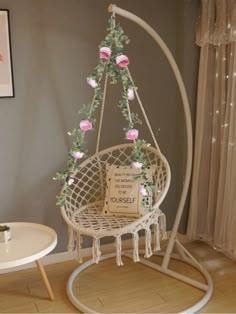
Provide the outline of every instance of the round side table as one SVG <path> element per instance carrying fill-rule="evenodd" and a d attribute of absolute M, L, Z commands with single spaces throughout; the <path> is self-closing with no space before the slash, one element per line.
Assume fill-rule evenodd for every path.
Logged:
<path fill-rule="evenodd" d="M 4 243 L 0 243 L 0 270 L 18 266 L 29 263 L 35 261 L 42 278 L 47 290 L 49 296 L 51 300 L 55 300 L 54 295 L 42 263 L 40 259 L 44 256 L 51 252 L 55 247 L 57 243 L 57 236 L 56 232 L 52 229 L 46 226 L 39 224 L 34 223 L 16 222 L 11 223 L 3 223 L 10 227 L 11 233 L 11 238 L 8 242 Z"/>

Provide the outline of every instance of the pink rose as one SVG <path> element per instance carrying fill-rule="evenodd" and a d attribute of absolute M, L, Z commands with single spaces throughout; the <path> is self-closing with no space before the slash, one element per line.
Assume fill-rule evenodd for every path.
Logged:
<path fill-rule="evenodd" d="M 127 95 L 129 100 L 133 100 L 134 98 L 134 92 L 133 88 L 128 88 L 128 90 Z"/>
<path fill-rule="evenodd" d="M 130 140 L 136 140 L 138 138 L 139 132 L 137 129 L 129 129 L 126 134 L 127 139 Z"/>
<path fill-rule="evenodd" d="M 127 56 L 125 55 L 119 55 L 116 59 L 116 64 L 121 67 L 124 67 L 128 65 L 129 64 L 129 60 Z"/>
<path fill-rule="evenodd" d="M 143 167 L 143 163 L 139 162 L 133 162 L 132 164 L 132 168 L 137 169 L 141 169 Z"/>
<path fill-rule="evenodd" d="M 4 60 L 3 56 L 4 55 L 0 54 L 0 61 L 3 62 Z"/>
<path fill-rule="evenodd" d="M 70 177 L 69 177 L 67 182 L 69 186 L 73 184 L 74 182 L 74 178 Z"/>
<path fill-rule="evenodd" d="M 103 47 L 101 48 L 100 49 L 100 58 L 102 58 L 108 60 L 110 58 L 111 54 L 111 49 L 108 47 Z"/>
<path fill-rule="evenodd" d="M 95 80 L 91 78 L 87 78 L 87 82 L 92 88 L 96 88 L 98 85 L 98 84 Z"/>
<path fill-rule="evenodd" d="M 82 120 L 80 123 L 80 129 L 84 131 L 90 130 L 92 127 L 92 123 L 88 120 Z"/>
<path fill-rule="evenodd" d="M 142 185 L 141 185 L 139 190 L 143 197 L 144 195 L 144 197 L 147 196 L 148 196 L 148 192 L 144 186 Z"/>
<path fill-rule="evenodd" d="M 76 151 L 72 153 L 72 156 L 76 159 L 80 159 L 84 157 L 84 152 L 78 151 Z"/>

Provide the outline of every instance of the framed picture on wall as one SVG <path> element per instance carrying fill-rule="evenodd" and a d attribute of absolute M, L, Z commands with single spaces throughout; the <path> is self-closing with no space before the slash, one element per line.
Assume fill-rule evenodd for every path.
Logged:
<path fill-rule="evenodd" d="M 14 97 L 14 90 L 13 77 L 12 64 L 11 47 L 10 34 L 9 11 L 6 9 L 0 9 L 0 97 Z"/>

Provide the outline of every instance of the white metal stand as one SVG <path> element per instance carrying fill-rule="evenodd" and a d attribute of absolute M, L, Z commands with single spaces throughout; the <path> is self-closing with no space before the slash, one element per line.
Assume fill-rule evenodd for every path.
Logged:
<path fill-rule="evenodd" d="M 168 268 L 166 269 L 156 263 L 151 262 L 143 258 L 140 258 L 140 263 L 151 268 L 160 272 L 183 282 L 201 290 L 205 292 L 204 297 L 196 303 L 190 307 L 178 313 L 196 313 L 200 309 L 208 302 L 212 295 L 213 291 L 213 282 L 211 277 L 209 273 L 188 253 L 184 258 L 176 254 L 172 254 L 171 258 L 184 262 L 190 265 L 199 271 L 204 277 L 206 282 L 204 283 L 194 280 L 177 272 L 173 271 Z M 74 282 L 84 270 L 90 267 L 95 264 L 92 259 L 78 266 L 71 275 L 68 281 L 67 286 L 67 293 L 68 297 L 74 306 L 84 313 L 99 313 L 90 308 L 80 301 L 78 297 L 75 295 L 73 287 Z M 112 253 L 101 256 L 100 261 L 106 260 L 112 258 L 116 256 L 116 253 Z M 126 251 L 122 255 L 133 260 L 132 252 Z M 165 255 L 160 253 L 154 255 Z M 140 253 L 144 253 L 144 251 L 140 251 Z M 179 243 L 178 241 L 175 243 Z"/>
<path fill-rule="evenodd" d="M 183 246 L 177 239 L 177 234 L 185 203 L 190 182 L 192 163 L 192 129 L 191 118 L 188 99 L 181 75 L 176 63 L 171 53 L 165 43 L 154 29 L 139 17 L 129 12 L 111 4 L 108 9 L 109 13 L 117 14 L 133 21 L 146 30 L 148 34 L 152 37 L 162 50 L 168 61 L 175 76 L 182 99 L 185 117 L 187 140 L 187 158 L 184 183 L 182 192 L 175 220 L 168 243 L 166 251 L 163 255 L 163 260 L 162 265 L 155 264 L 142 258 L 140 260 L 141 263 L 156 270 L 181 281 L 206 292 L 203 298 L 198 302 L 189 308 L 180 313 L 188 312 L 192 313 L 196 312 L 204 306 L 208 302 L 212 295 L 213 291 L 213 282 L 209 274 L 187 250 Z M 206 283 L 199 282 L 181 274 L 169 269 L 169 264 L 170 258 L 174 258 L 189 264 L 198 270 L 206 278 Z M 93 260 L 90 260 L 77 268 L 72 274 L 68 282 L 67 289 L 67 293 L 70 300 L 77 308 L 86 313 L 91 312 L 95 313 L 95 311 L 86 306 L 77 299 L 73 292 L 73 283 L 77 276 L 86 268 L 94 264 Z M 112 257 L 116 254 L 107 254 L 100 259 L 104 260 Z M 123 255 L 132 258 L 132 254 L 124 251 Z M 179 254 L 177 255 L 173 254 L 174 246 Z"/>

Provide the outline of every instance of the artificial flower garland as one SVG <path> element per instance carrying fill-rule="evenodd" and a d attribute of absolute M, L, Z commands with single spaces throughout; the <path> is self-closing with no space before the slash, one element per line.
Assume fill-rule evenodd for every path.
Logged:
<path fill-rule="evenodd" d="M 128 127 L 124 129 L 126 135 L 126 139 L 134 141 L 134 153 L 133 160 L 130 160 L 131 166 L 135 169 L 140 169 L 140 173 L 134 178 L 140 178 L 142 182 L 140 186 L 140 193 L 144 196 L 148 196 L 150 190 L 153 186 L 153 181 L 148 180 L 146 173 L 147 162 L 144 154 L 141 149 L 143 145 L 151 145 L 139 139 L 139 130 L 133 127 L 142 123 L 137 114 L 131 112 L 129 105 L 129 101 L 134 99 L 137 88 L 129 75 L 128 67 L 129 63 L 129 58 L 122 53 L 123 49 L 124 43 L 128 44 L 129 40 L 120 25 L 116 25 L 113 16 L 109 21 L 108 33 L 104 40 L 99 47 L 99 63 L 94 72 L 87 78 L 87 82 L 94 90 L 94 96 L 92 102 L 83 105 L 79 113 L 84 115 L 85 118 L 80 121 L 79 128 L 67 133 L 68 135 L 73 136 L 74 140 L 68 154 L 67 168 L 61 171 L 57 172 L 55 179 L 62 180 L 66 183 L 62 192 L 57 198 L 57 205 L 64 206 L 66 194 L 70 193 L 70 187 L 74 182 L 73 174 L 75 170 L 80 168 L 77 161 L 85 157 L 87 152 L 84 147 L 84 138 L 87 131 L 94 129 L 97 120 L 92 115 L 103 100 L 103 93 L 101 87 L 101 82 L 105 71 L 110 78 L 112 84 L 116 84 L 121 79 L 123 86 L 123 91 L 122 98 L 119 103 L 120 108 L 124 117 L 129 123 Z"/>

